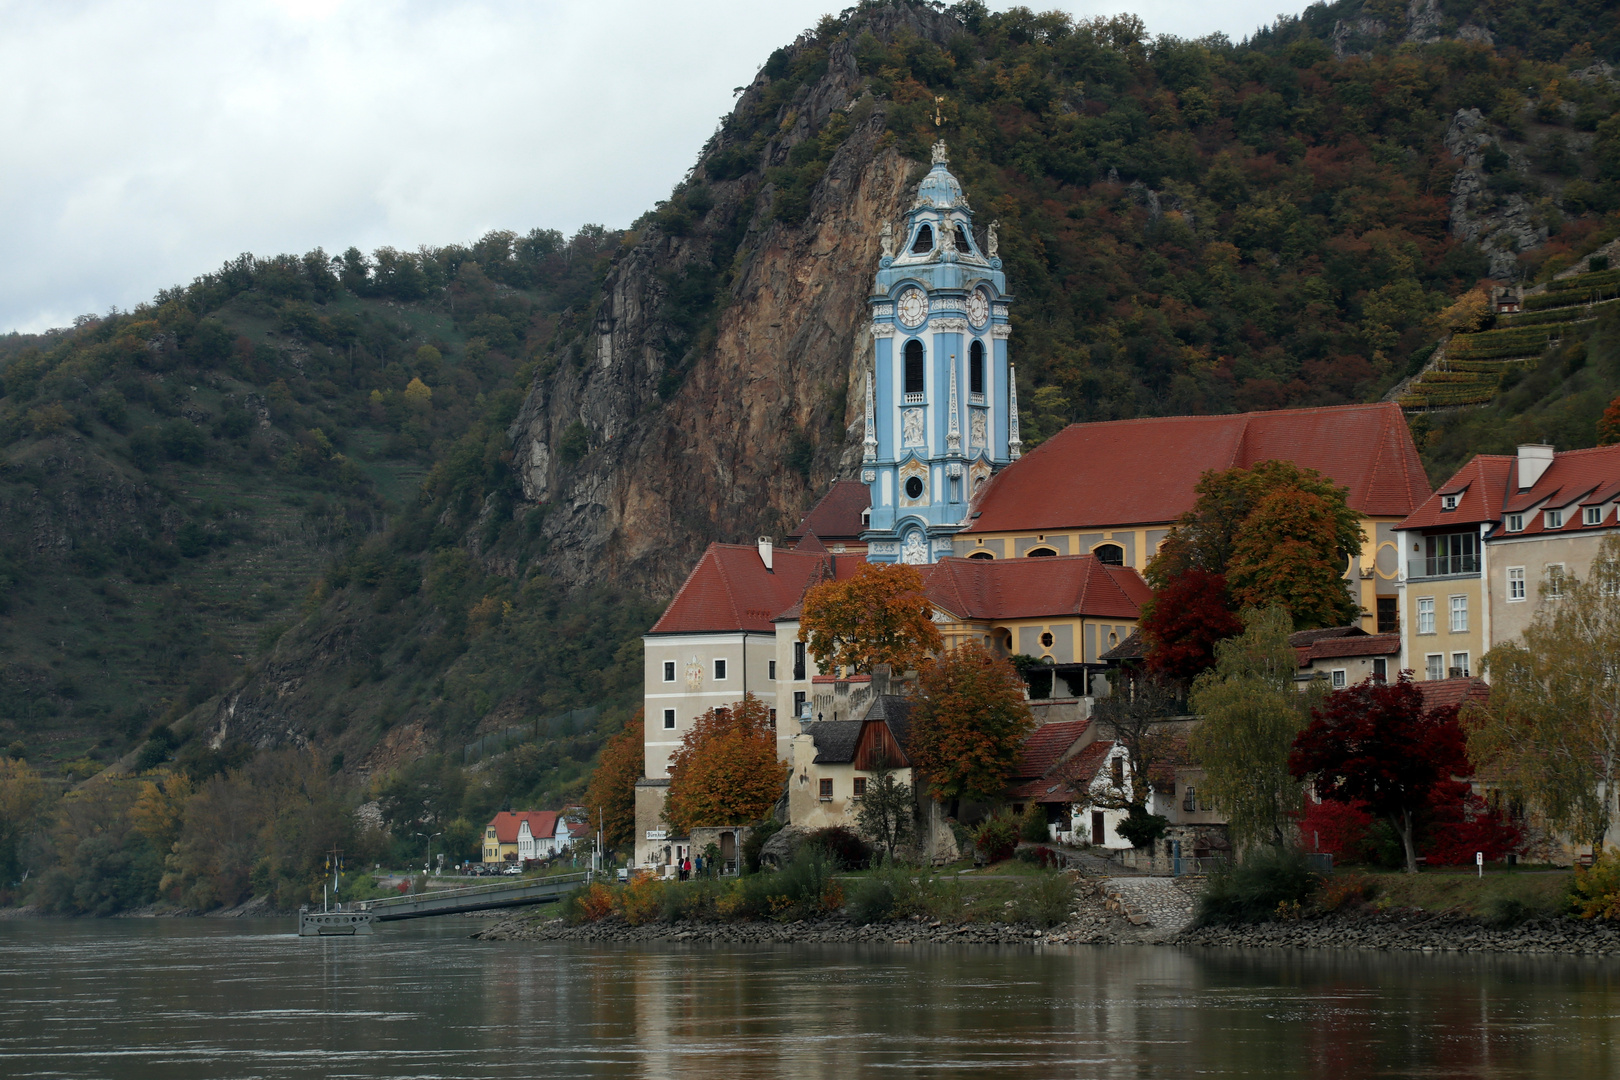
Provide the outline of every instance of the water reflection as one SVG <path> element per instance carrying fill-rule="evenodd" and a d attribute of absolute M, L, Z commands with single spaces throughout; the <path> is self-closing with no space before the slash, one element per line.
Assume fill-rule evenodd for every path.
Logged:
<path fill-rule="evenodd" d="M 1619 1074 L 1620 990 L 1609 962 L 1525 958 L 1087 948 L 1052 951 L 940 947 L 620 948 L 472 942 L 465 920 L 387 927 L 372 939 L 296 939 L 282 925 L 177 921 L 0 922 L 0 1073 L 8 1077 L 507 1077 L 545 1075 L 666 1078 L 826 1078 L 923 1072 L 931 1076 L 1023 1075 L 1044 1077 L 1611 1077 Z"/>

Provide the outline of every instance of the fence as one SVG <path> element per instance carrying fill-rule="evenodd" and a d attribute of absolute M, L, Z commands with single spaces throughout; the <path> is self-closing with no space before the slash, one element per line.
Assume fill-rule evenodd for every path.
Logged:
<path fill-rule="evenodd" d="M 597 706 L 573 710 L 550 717 L 537 719 L 521 726 L 514 726 L 492 733 L 464 746 L 463 764 L 470 764 L 529 741 L 580 734 L 594 727 L 599 711 Z"/>

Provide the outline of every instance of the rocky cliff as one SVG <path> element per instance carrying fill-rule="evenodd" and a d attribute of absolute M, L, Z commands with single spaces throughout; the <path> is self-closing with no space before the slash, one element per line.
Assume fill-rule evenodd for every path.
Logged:
<path fill-rule="evenodd" d="M 858 373 L 870 352 L 865 313 L 883 221 L 899 219 L 921 167 L 901 155 L 885 132 L 883 105 L 862 94 L 853 33 L 829 48 L 825 71 L 767 114 L 773 132 L 743 175 L 728 179 L 714 163 L 736 153 L 767 102 L 774 80 L 765 72 L 742 93 L 731 119 L 704 150 L 684 190 L 702 189 L 711 203 L 693 228 L 671 227 L 656 214 L 612 266 L 591 322 L 559 340 L 510 431 L 524 495 L 545 507 L 552 571 L 575 583 L 605 576 L 659 594 L 674 589 L 708 540 L 778 535 L 791 528 L 816 493 L 858 461 Z M 793 164 L 796 149 L 813 142 L 839 113 L 850 127 L 809 194 L 808 212 L 801 223 L 781 220 L 771 172 Z M 711 325 L 691 343 L 682 343 L 672 325 L 670 298 L 694 277 L 713 272 L 712 261 L 725 261 Z M 940 42 L 962 29 L 953 17 L 907 7 L 871 13 L 864 29 L 883 41 L 905 34 Z"/>

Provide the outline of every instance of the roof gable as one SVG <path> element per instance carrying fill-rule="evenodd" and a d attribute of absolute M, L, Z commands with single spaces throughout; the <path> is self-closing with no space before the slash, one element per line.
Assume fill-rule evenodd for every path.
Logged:
<path fill-rule="evenodd" d="M 1412 512 L 1429 494 L 1429 486 L 1401 410 L 1394 402 L 1204 417 L 1185 416 L 1071 425 L 995 476 L 976 501 L 976 516 L 964 534 L 1169 523 L 1194 506 L 1196 485 L 1205 471 L 1252 465 L 1267 459 L 1289 460 L 1317 471 L 1347 489 L 1348 505 L 1367 516 L 1402 517 Z"/>
<path fill-rule="evenodd" d="M 1090 726 L 1090 720 L 1078 720 L 1041 725 L 1025 739 L 1013 774 L 1018 777 L 1044 777 L 1054 765 L 1069 756 L 1076 742 L 1082 739 Z"/>
<path fill-rule="evenodd" d="M 790 542 L 812 534 L 825 539 L 856 539 L 867 527 L 862 515 L 870 506 L 870 490 L 865 484 L 850 480 L 842 480 L 834 483 L 825 495 L 803 517 L 796 528 L 787 538 Z"/>
<path fill-rule="evenodd" d="M 926 596 L 937 607 L 958 619 L 1013 619 L 1060 615 L 1078 615 L 1125 619 L 1139 619 L 1142 606 L 1151 598 L 1151 590 L 1134 568 L 1107 565 L 1090 555 L 1024 559 L 988 560 L 951 557 L 923 568 Z"/>
<path fill-rule="evenodd" d="M 772 552 L 772 568 L 767 568 L 756 546 L 710 544 L 650 633 L 708 633 L 734 631 L 773 632 L 772 620 L 797 603 L 807 587 L 835 572 L 836 561 L 825 555 L 777 549 Z"/>

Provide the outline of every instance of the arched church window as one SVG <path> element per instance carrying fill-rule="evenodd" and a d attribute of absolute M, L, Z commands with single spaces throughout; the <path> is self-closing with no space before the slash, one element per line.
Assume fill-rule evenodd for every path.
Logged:
<path fill-rule="evenodd" d="M 907 342 L 904 348 L 904 394 L 920 394 L 924 392 L 924 346 L 920 340 L 912 339 Z"/>
<path fill-rule="evenodd" d="M 967 557 L 970 559 L 985 561 L 994 560 L 994 555 L 988 551 L 975 551 Z"/>
<path fill-rule="evenodd" d="M 984 348 L 982 342 L 975 340 L 971 343 L 969 358 L 969 393 L 982 396 L 984 392 Z"/>
<path fill-rule="evenodd" d="M 971 252 L 972 248 L 968 238 L 961 224 L 957 224 L 954 228 L 954 238 L 957 249 L 962 252 Z"/>
<path fill-rule="evenodd" d="M 1049 547 L 1038 547 L 1027 552 L 1027 557 L 1055 557 L 1057 553 L 1055 550 Z"/>
<path fill-rule="evenodd" d="M 916 476 L 912 476 L 906 480 L 904 488 L 907 498 L 916 499 L 922 497 L 924 486 L 922 479 Z"/>
<path fill-rule="evenodd" d="M 1122 566 L 1124 553 L 1121 546 L 1113 544 L 1103 544 L 1093 549 L 1093 555 L 1102 563 L 1107 565 Z"/>
<path fill-rule="evenodd" d="M 930 225 L 924 223 L 919 230 L 911 249 L 912 253 L 921 254 L 931 251 L 934 246 L 933 232 Z"/>

